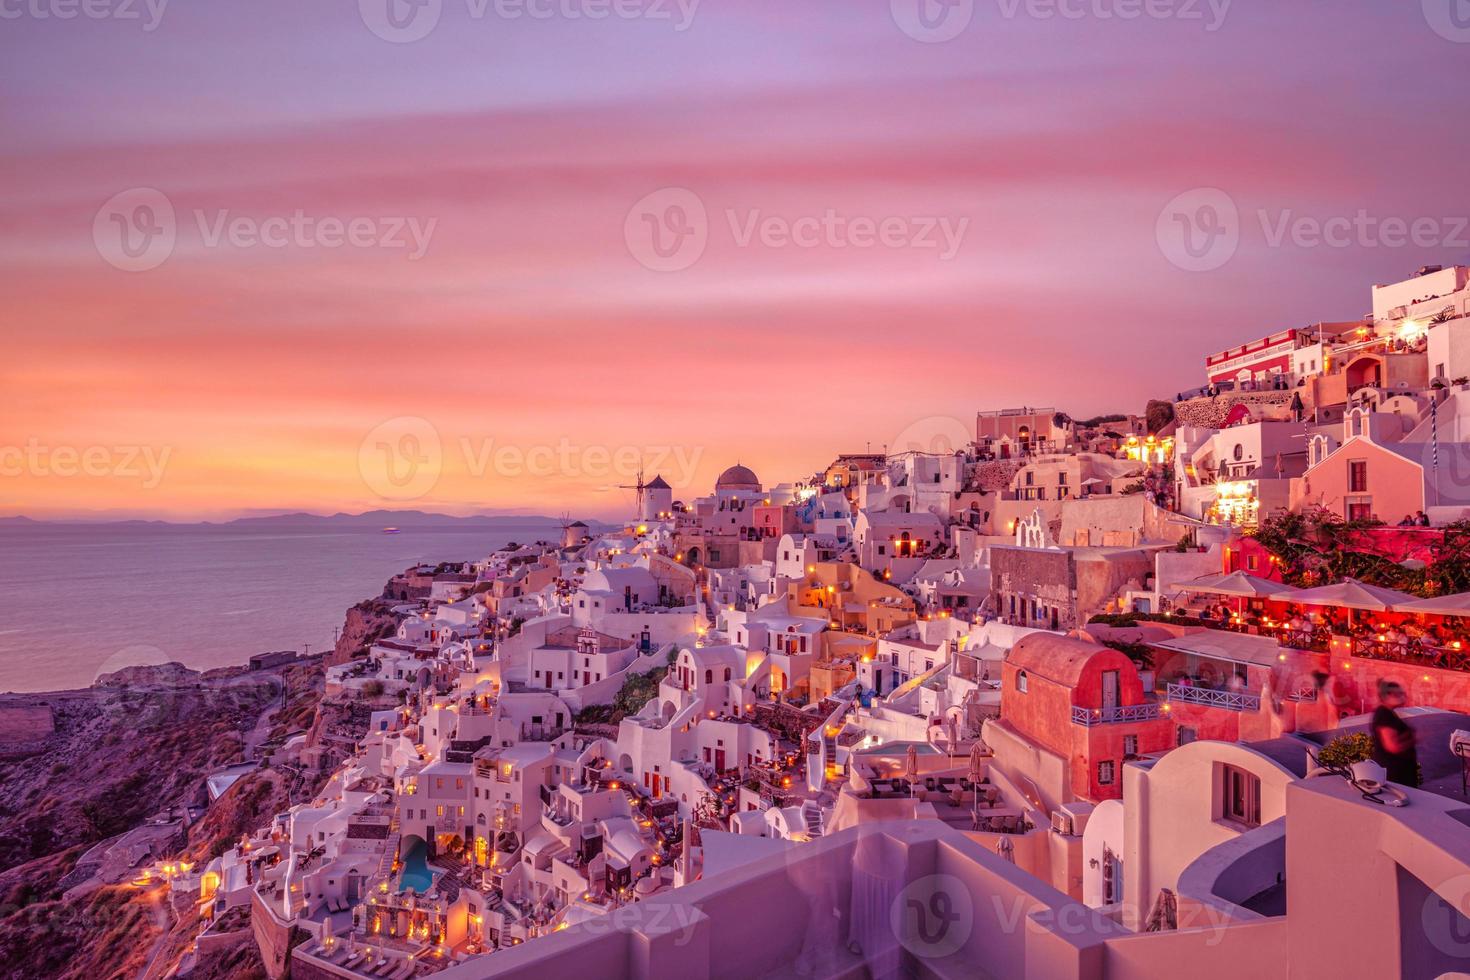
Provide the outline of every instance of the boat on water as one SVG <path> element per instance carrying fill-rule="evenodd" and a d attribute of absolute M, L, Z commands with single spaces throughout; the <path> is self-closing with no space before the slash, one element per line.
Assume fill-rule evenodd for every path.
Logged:
<path fill-rule="evenodd" d="M 395 534 L 400 533 L 400 529 L 397 527 L 386 527 L 382 529 L 381 533 L 388 534 Z"/>

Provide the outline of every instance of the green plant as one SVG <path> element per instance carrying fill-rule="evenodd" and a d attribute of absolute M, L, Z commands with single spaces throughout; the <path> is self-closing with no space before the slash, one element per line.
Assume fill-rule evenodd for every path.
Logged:
<path fill-rule="evenodd" d="M 1364 733 L 1354 733 L 1336 738 L 1327 743 L 1318 754 L 1319 765 L 1325 766 L 1344 767 L 1372 758 L 1373 744 L 1371 737 Z"/>
<path fill-rule="evenodd" d="M 364 683 L 361 688 L 362 695 L 366 698 L 375 698 L 382 694 L 384 690 L 384 685 L 379 679 L 371 679 Z"/>

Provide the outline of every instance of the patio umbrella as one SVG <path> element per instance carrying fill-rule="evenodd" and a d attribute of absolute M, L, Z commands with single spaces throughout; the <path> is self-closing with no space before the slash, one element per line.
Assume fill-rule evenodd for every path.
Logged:
<path fill-rule="evenodd" d="M 1394 606 L 1395 611 L 1410 613 L 1419 613 L 1446 616 L 1470 617 L 1470 593 L 1462 593 L 1400 603 Z"/>
<path fill-rule="evenodd" d="M 906 759 L 905 770 L 910 782 L 910 795 L 913 796 L 918 774 L 917 745 L 910 744 L 906 750 Z"/>
<path fill-rule="evenodd" d="M 1292 599 L 1294 590 L 1282 583 L 1252 576 L 1239 570 L 1225 575 L 1207 576 L 1176 586 L 1185 591 L 1249 598 L 1272 598 Z"/>
<path fill-rule="evenodd" d="M 1378 612 L 1388 611 L 1416 601 L 1414 596 L 1395 590 L 1369 585 L 1348 577 L 1340 583 L 1297 591 L 1284 586 L 1274 597 L 1298 604 L 1332 606 Z"/>
<path fill-rule="evenodd" d="M 972 800 L 972 814 L 973 826 L 978 828 L 980 787 L 982 771 L 986 757 L 983 751 L 983 744 L 978 738 L 971 749 L 969 759 L 969 777 L 973 793 Z"/>

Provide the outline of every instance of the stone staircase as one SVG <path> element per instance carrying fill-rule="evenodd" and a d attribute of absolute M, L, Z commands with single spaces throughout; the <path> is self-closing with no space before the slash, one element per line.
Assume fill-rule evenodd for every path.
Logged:
<path fill-rule="evenodd" d="M 812 839 L 823 837 L 823 826 L 821 809 L 817 804 L 809 800 L 802 804 L 802 815 L 808 836 Z"/>

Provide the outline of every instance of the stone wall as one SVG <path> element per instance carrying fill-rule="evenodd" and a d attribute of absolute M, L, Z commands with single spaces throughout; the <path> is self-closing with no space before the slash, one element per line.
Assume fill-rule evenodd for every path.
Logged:
<path fill-rule="evenodd" d="M 1215 397 L 1197 397 L 1178 402 L 1174 404 L 1176 422 L 1181 425 L 1192 425 L 1210 428 L 1222 428 L 1233 407 L 1238 404 L 1244 404 L 1256 419 L 1290 420 L 1290 401 L 1294 392 L 1301 392 L 1304 403 L 1310 408 L 1308 388 L 1260 391 L 1224 391 Z"/>
<path fill-rule="evenodd" d="M 1076 626 L 1075 558 L 1072 551 L 995 546 L 990 551 L 992 598 L 997 614 L 1003 619 L 1018 625 L 1040 625 L 1029 620 L 1029 600 L 1034 598 L 1044 606 L 1058 609 L 1058 628 L 1065 630 Z M 1019 606 L 1015 620 L 1011 620 L 1009 598 L 1013 594 L 1018 601 L 1027 600 L 1027 613 L 1022 615 Z M 1045 625 L 1050 625 L 1049 617 Z"/>

